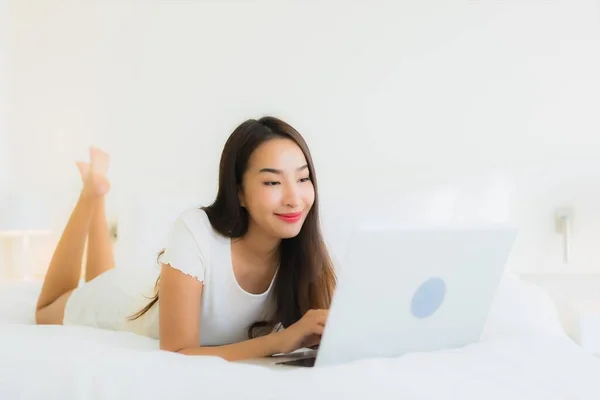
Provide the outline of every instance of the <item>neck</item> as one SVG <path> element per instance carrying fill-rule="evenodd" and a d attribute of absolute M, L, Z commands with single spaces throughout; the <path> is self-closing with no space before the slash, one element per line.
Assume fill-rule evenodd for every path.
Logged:
<path fill-rule="evenodd" d="M 251 223 L 250 224 L 248 231 L 240 241 L 246 252 L 256 259 L 265 263 L 265 265 L 269 265 L 272 260 L 278 256 L 278 252 L 281 239 L 268 236 L 261 232 Z"/>

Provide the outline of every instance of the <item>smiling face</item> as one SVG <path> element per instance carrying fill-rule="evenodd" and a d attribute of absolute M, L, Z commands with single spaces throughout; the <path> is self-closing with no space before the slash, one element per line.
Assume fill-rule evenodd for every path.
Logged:
<path fill-rule="evenodd" d="M 261 233 L 270 237 L 281 239 L 295 237 L 300 231 L 308 213 L 312 207 L 315 199 L 315 194 L 306 159 L 300 147 L 291 139 L 271 139 L 257 147 L 250 157 L 247 169 L 243 176 L 242 187 L 240 194 L 240 203 L 247 209 L 249 216 L 249 223 L 255 231 L 257 227 Z"/>

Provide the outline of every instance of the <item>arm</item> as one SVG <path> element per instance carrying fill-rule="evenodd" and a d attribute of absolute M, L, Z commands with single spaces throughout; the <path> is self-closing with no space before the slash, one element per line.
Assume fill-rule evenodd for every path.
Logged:
<path fill-rule="evenodd" d="M 161 277 L 159 283 L 159 325 L 160 349 L 188 355 L 205 355 L 221 357 L 229 361 L 234 361 L 269 356 L 280 352 L 281 342 L 279 333 L 273 333 L 265 336 L 228 345 L 211 347 L 199 346 L 199 328 L 201 319 L 201 307 L 203 283 L 195 278 L 185 274 L 167 264 L 162 266 Z"/>
<path fill-rule="evenodd" d="M 229 361 L 236 361 L 248 359 L 264 357 L 279 353 L 277 349 L 278 345 L 277 335 L 275 333 L 265 336 L 241 342 L 227 345 L 211 347 L 197 347 L 183 348 L 177 352 L 188 355 L 209 355 L 221 357 Z"/>

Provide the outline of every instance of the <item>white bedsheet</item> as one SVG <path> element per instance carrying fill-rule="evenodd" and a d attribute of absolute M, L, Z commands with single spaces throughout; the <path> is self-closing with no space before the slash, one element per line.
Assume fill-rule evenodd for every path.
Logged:
<path fill-rule="evenodd" d="M 331 399 L 335 398 L 412 399 L 600 399 L 600 359 L 592 357 L 566 338 L 494 338 L 460 349 L 408 355 L 392 359 L 367 360 L 340 366 L 324 368 L 269 369 L 261 366 L 227 362 L 213 357 L 191 357 L 159 351 L 156 341 L 127 333 L 103 331 L 83 327 L 37 326 L 22 324 L 0 324 L 0 399 L 7 399 L 143 399 L 210 399 L 217 398 L 240 399 Z"/>
<path fill-rule="evenodd" d="M 157 341 L 129 333 L 104 331 L 77 326 L 32 326 L 39 284 L 30 282 L 0 284 L 0 399 L 168 399 L 175 398 L 200 400 L 217 398 L 238 399 L 335 399 L 339 398 L 400 399 L 432 398 L 437 399 L 600 399 L 600 359 L 586 353 L 566 336 L 561 327 L 551 300 L 542 290 L 509 276 L 502 283 L 488 320 L 482 342 L 461 349 L 407 355 L 393 359 L 368 360 L 329 368 L 270 369 L 260 366 L 226 362 L 215 357 L 191 357 L 159 351 Z"/>

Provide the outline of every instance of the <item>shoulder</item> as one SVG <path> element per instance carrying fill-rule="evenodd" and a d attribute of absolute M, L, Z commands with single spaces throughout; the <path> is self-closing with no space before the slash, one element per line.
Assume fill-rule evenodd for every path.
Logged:
<path fill-rule="evenodd" d="M 191 208 L 182 212 L 178 217 L 175 222 L 176 225 L 181 225 L 185 226 L 193 232 L 204 233 L 209 233 L 213 230 L 209 220 L 208 216 L 204 210 L 200 208 Z"/>
<path fill-rule="evenodd" d="M 211 248 L 213 244 L 212 237 L 212 229 L 206 213 L 201 209 L 195 208 L 186 210 L 179 215 L 174 222 L 169 235 L 166 245 L 162 254 L 159 259 L 162 264 L 168 264 L 177 269 L 202 281 L 210 259 Z"/>
<path fill-rule="evenodd" d="M 172 225 L 169 236 L 169 242 L 170 246 L 180 243 L 187 243 L 187 247 L 198 247 L 200 250 L 207 251 L 213 236 L 213 230 L 207 215 L 205 211 L 199 208 L 191 208 L 185 210 L 177 217 Z"/>

